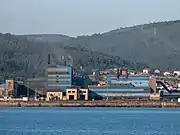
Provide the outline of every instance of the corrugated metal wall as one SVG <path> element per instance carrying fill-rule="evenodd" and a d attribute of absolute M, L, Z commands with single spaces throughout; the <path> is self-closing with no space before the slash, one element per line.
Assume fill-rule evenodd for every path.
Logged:
<path fill-rule="evenodd" d="M 51 87 L 53 88 L 62 89 L 63 86 L 63 88 L 66 87 L 70 87 L 72 84 L 72 68 L 67 66 L 58 66 L 54 67 L 51 67 L 47 68 L 47 84 L 48 88 L 52 88 Z"/>

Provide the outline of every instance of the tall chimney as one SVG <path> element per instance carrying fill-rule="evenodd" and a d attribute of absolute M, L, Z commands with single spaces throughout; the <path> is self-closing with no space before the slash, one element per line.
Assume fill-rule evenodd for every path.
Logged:
<path fill-rule="evenodd" d="M 50 64 L 50 54 L 48 52 L 48 64 Z"/>
<path fill-rule="evenodd" d="M 128 79 L 128 69 L 126 69 L 126 79 Z"/>
<path fill-rule="evenodd" d="M 118 67 L 117 72 L 117 77 L 119 80 L 120 74 L 119 68 Z"/>
<path fill-rule="evenodd" d="M 120 75 L 123 75 L 122 72 L 124 70 L 120 69 Z"/>
<path fill-rule="evenodd" d="M 64 60 L 64 66 L 67 66 L 66 60 Z"/>

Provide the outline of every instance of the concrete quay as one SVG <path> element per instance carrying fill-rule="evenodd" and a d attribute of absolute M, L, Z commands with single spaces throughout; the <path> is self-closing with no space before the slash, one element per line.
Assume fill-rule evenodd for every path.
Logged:
<path fill-rule="evenodd" d="M 127 101 L 122 100 L 118 100 L 116 101 L 50 101 L 52 102 L 48 101 L 0 101 L 0 107 L 146 107 L 163 108 L 178 108 L 180 107 L 180 103 L 179 102 L 163 101 L 141 101 L 125 100 Z"/>

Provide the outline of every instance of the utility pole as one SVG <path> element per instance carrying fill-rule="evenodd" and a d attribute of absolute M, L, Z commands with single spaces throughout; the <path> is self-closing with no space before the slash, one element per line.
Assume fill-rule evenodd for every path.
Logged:
<path fill-rule="evenodd" d="M 29 83 L 27 79 L 27 98 L 29 98 Z"/>

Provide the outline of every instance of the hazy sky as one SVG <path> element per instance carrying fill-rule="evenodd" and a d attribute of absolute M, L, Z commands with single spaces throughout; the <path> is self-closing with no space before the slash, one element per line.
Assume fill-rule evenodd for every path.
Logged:
<path fill-rule="evenodd" d="M 70 36 L 87 35 L 87 34 L 100 33 L 122 27 L 127 26 L 152 22 L 154 21 L 171 20 L 176 20 L 180 19 L 180 0 L 0 0 L 0 32 L 9 32 L 15 34 L 40 34 L 38 33 L 47 34 L 65 34 Z"/>

